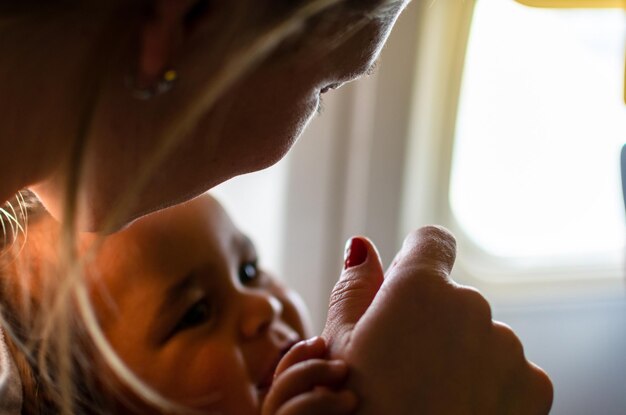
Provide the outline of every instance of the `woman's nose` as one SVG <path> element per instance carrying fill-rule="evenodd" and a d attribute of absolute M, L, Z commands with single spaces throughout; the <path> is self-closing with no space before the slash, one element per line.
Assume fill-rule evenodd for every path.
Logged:
<path fill-rule="evenodd" d="M 247 339 L 253 338 L 266 332 L 282 313 L 283 309 L 282 303 L 275 297 L 266 293 L 242 293 L 242 302 L 240 328 L 242 336 Z"/>

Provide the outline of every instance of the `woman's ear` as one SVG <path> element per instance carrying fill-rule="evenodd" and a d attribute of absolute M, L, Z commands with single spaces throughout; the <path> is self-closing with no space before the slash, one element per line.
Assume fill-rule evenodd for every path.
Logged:
<path fill-rule="evenodd" d="M 152 9 L 147 13 L 140 31 L 137 68 L 135 83 L 138 88 L 149 88 L 158 83 L 173 61 L 184 40 L 184 35 L 189 29 L 190 20 L 189 16 L 194 13 L 208 2 L 204 0 L 155 0 Z"/>

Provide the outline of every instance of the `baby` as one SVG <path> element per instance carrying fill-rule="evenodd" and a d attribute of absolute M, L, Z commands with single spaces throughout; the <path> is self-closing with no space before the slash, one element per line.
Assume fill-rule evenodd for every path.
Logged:
<path fill-rule="evenodd" d="M 122 231 L 106 237 L 94 260 L 85 271 L 90 288 L 90 296 L 104 334 L 120 357 L 145 383 L 171 401 L 200 411 L 228 415 L 260 414 L 264 415 L 349 414 L 356 408 L 356 395 L 342 387 L 348 374 L 345 362 L 326 360 L 326 345 L 321 338 L 310 338 L 305 309 L 300 298 L 260 268 L 254 246 L 234 225 L 222 207 L 210 196 L 204 195 L 188 203 L 167 209 L 138 220 Z M 97 368 L 94 383 L 101 385 L 102 396 L 97 400 L 106 401 L 111 413 L 160 413 L 140 400 L 101 364 L 95 356 L 92 363 Z M 20 255 L 25 261 L 55 262 L 59 224 L 45 213 L 29 224 L 27 241 Z M 87 249 L 98 237 L 92 234 L 80 234 L 79 249 Z M 40 283 L 30 282 L 30 291 L 36 303 Z M 3 278 L 11 277 L 4 269 Z"/>

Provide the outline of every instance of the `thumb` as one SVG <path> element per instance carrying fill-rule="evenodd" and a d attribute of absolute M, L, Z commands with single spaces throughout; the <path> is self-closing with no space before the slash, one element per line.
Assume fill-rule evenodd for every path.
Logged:
<path fill-rule="evenodd" d="M 384 275 L 379 255 L 373 243 L 364 237 L 354 237 L 346 244 L 344 268 L 339 280 L 334 287 L 331 294 L 328 315 L 323 334 L 329 345 L 346 343 L 353 328 L 369 307 L 382 284 Z"/>
<path fill-rule="evenodd" d="M 426 274 L 431 274 L 447 280 L 453 268 L 456 256 L 456 241 L 453 235 L 444 227 L 433 225 L 429 225 L 418 229 L 410 233 L 405 239 L 402 248 L 397 254 L 387 272 L 388 277 L 394 274 L 394 268 L 400 268 L 408 266 L 426 271 Z"/>

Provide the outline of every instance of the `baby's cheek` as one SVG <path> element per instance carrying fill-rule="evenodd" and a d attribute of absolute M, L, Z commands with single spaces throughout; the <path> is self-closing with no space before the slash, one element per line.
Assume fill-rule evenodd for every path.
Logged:
<path fill-rule="evenodd" d="M 181 348 L 182 353 L 170 356 L 170 363 L 162 375 L 167 377 L 166 381 L 161 383 L 159 389 L 173 400 L 187 406 L 200 410 L 217 412 L 227 415 L 231 414 L 238 415 L 256 414 L 257 402 L 256 390 L 250 381 L 246 366 L 240 353 L 231 345 L 221 342 L 206 341 L 207 346 L 197 349 L 189 345 L 185 348 Z"/>
<path fill-rule="evenodd" d="M 211 394 L 212 403 L 208 405 L 196 405 L 193 407 L 219 413 L 225 415 L 258 415 L 260 404 L 257 390 L 254 384 L 251 383 L 246 369 L 241 365 L 235 365 L 231 360 L 231 364 L 223 363 L 214 367 L 215 371 L 212 377 Z"/>

